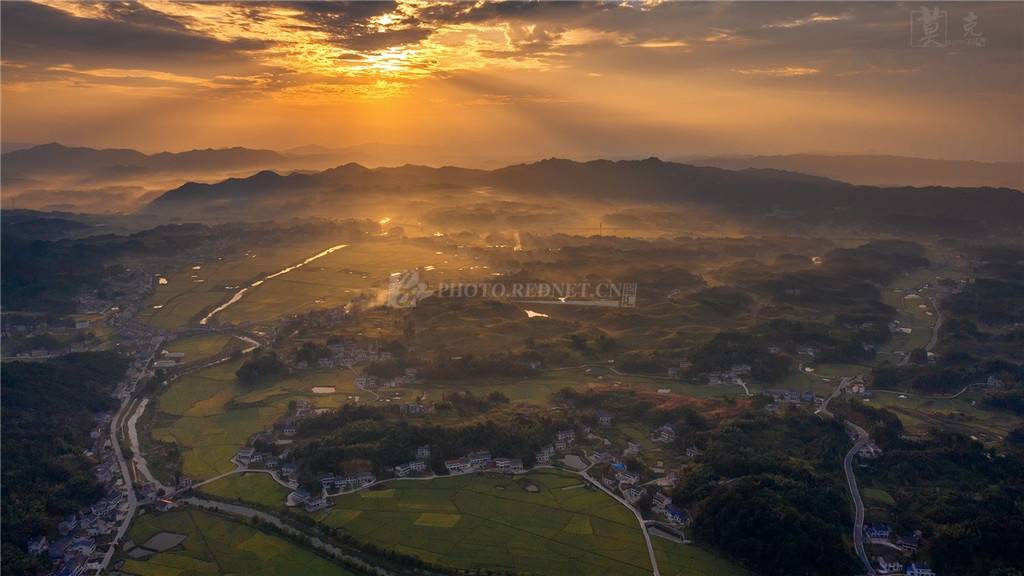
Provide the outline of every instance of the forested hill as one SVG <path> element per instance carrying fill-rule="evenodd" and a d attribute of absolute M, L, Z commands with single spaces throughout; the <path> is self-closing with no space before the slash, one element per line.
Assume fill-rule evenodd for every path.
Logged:
<path fill-rule="evenodd" d="M 111 393 L 127 368 L 127 362 L 113 351 L 67 355 L 47 362 L 5 362 L 2 371 L 2 511 L 2 575 L 34 574 L 45 559 L 28 557 L 25 551 L 28 540 L 52 531 L 57 519 L 90 505 L 104 495 L 93 474 L 94 463 L 81 456 L 90 446 L 90 434 L 96 413 L 115 410 L 117 404 Z"/>

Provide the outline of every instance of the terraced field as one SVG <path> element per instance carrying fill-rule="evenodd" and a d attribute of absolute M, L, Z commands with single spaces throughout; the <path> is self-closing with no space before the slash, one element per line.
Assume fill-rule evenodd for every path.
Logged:
<path fill-rule="evenodd" d="M 292 543 L 288 540 L 216 514 L 191 508 L 163 514 L 147 514 L 137 518 L 127 536 L 133 543 L 141 544 L 160 534 L 185 535 L 184 541 L 168 550 L 148 555 L 139 550 L 129 556 L 120 568 L 120 572 L 140 576 L 195 576 L 231 574 L 262 576 L 347 576 L 352 573 L 327 559 Z"/>

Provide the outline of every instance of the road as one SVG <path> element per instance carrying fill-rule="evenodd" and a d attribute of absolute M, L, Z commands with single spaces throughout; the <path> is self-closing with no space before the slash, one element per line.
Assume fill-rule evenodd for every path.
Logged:
<path fill-rule="evenodd" d="M 133 382 L 125 382 L 121 391 L 122 401 L 118 411 L 110 424 L 110 438 L 112 450 L 120 470 L 125 492 L 125 499 L 128 505 L 126 514 L 102 560 L 96 571 L 97 575 L 103 573 L 109 565 L 117 548 L 118 544 L 125 535 L 138 508 L 138 503 L 128 465 L 120 446 L 118 430 L 122 425 L 129 409 L 133 404 L 132 395 L 139 381 L 148 373 L 143 368 Z M 154 341 L 146 363 L 147 367 L 159 349 L 161 341 Z"/>
<path fill-rule="evenodd" d="M 138 419 L 142 416 L 149 402 L 150 398 L 143 398 L 127 422 L 127 434 L 133 454 L 133 461 L 136 468 L 146 481 L 153 484 L 160 490 L 167 494 L 173 494 L 177 488 L 167 486 L 160 482 L 149 470 L 148 463 L 142 451 L 139 441 L 137 426 Z M 228 355 L 198 366 L 194 367 L 176 374 L 169 382 L 188 374 L 220 364 L 231 359 L 233 355 Z M 235 334 L 235 337 L 249 344 L 241 353 L 246 354 L 258 348 L 261 344 L 257 341 L 247 336 Z M 238 471 L 233 471 L 227 476 Z"/>
<path fill-rule="evenodd" d="M 858 451 L 870 440 L 868 433 L 857 425 L 848 421 L 844 423 L 846 427 L 857 435 L 857 439 L 853 446 L 846 454 L 843 464 L 848 487 L 854 503 L 855 515 L 853 531 L 853 539 L 855 551 L 857 555 L 866 568 L 868 576 L 874 576 L 875 572 L 865 551 L 863 539 L 864 507 L 862 499 L 853 470 L 853 460 Z"/>

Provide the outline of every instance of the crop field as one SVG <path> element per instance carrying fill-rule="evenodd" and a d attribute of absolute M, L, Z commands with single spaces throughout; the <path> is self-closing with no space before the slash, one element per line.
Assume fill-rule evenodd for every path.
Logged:
<path fill-rule="evenodd" d="M 632 514 L 620 504 L 595 488 L 562 489 L 580 484 L 578 476 L 547 469 L 514 479 L 496 475 L 477 475 L 419 481 L 415 480 L 391 481 L 386 489 L 360 492 L 338 498 L 333 509 L 313 515 L 322 523 L 343 528 L 361 540 L 448 566 L 465 569 L 486 569 L 555 575 L 598 574 L 634 575 L 650 574 L 650 565 L 640 528 Z M 524 487 L 531 483 L 540 489 L 529 493 Z"/>
<path fill-rule="evenodd" d="M 681 544 L 656 537 L 652 537 L 652 541 L 661 574 L 665 576 L 746 576 L 750 573 L 740 566 L 694 545 Z"/>
<path fill-rule="evenodd" d="M 305 396 L 318 405 L 327 406 L 340 403 L 346 398 L 343 394 L 316 395 L 309 389 L 327 379 L 309 381 L 293 379 L 254 388 L 246 388 L 236 383 L 235 372 L 243 362 L 239 359 L 202 370 L 173 381 L 157 400 L 158 422 L 152 432 L 154 439 L 178 444 L 182 450 L 182 473 L 195 479 L 207 478 L 234 469 L 230 459 L 252 434 L 272 424 L 287 413 L 289 400 Z M 331 385 L 341 385 L 352 377 L 338 371 L 336 377 L 330 377 Z"/>
<path fill-rule="evenodd" d="M 177 339 L 164 347 L 168 352 L 185 353 L 184 363 L 212 357 L 222 352 L 229 351 L 229 347 L 242 342 L 233 336 L 222 334 L 207 334 Z"/>
<path fill-rule="evenodd" d="M 269 280 L 248 292 L 243 299 L 218 315 L 217 320 L 222 323 L 270 321 L 281 316 L 315 309 L 336 307 L 348 303 L 352 297 L 373 287 L 385 290 L 390 274 L 420 267 L 434 267 L 423 277 L 433 283 L 454 278 L 480 277 L 485 271 L 467 270 L 474 264 L 469 257 L 456 254 L 437 253 L 432 247 L 406 242 L 383 241 L 349 246 L 281 276 Z"/>
<path fill-rule="evenodd" d="M 158 515 L 150 514 L 139 516 L 129 531 L 128 536 L 136 545 L 162 533 L 185 535 L 184 541 L 176 547 L 141 558 L 127 558 L 120 570 L 124 573 L 142 576 L 178 576 L 235 574 L 277 576 L 305 576 L 330 575 L 345 576 L 351 573 L 322 556 L 298 546 L 279 536 L 269 534 L 219 515 L 195 509 L 187 509 Z"/>
<path fill-rule="evenodd" d="M 157 285 L 139 319 L 161 328 L 174 329 L 199 320 L 202 316 L 203 311 L 227 300 L 237 287 L 299 262 L 331 245 L 329 239 L 315 242 L 301 243 L 271 248 L 255 248 L 248 254 L 205 262 L 197 262 L 165 276 L 166 283 Z"/>
<path fill-rule="evenodd" d="M 279 484 L 266 473 L 248 473 L 228 476 L 199 488 L 200 492 L 223 500 L 237 500 L 273 508 L 282 506 L 289 490 Z"/>

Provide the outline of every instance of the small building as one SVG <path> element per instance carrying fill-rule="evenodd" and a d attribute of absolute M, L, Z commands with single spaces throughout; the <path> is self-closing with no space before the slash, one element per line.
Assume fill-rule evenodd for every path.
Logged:
<path fill-rule="evenodd" d="M 684 525 L 687 524 L 689 519 L 687 513 L 674 505 L 670 504 L 664 508 L 666 518 L 673 522 Z"/>
<path fill-rule="evenodd" d="M 620 483 L 627 484 L 636 484 L 640 479 L 640 474 L 626 470 L 622 470 L 616 473 L 616 477 Z"/>
<path fill-rule="evenodd" d="M 560 441 L 564 441 L 570 444 L 574 442 L 576 437 L 575 431 L 571 429 L 567 429 L 558 431 L 556 435 L 556 439 Z"/>
<path fill-rule="evenodd" d="M 891 535 L 891 530 L 889 526 L 885 524 L 864 524 L 864 535 L 871 543 L 880 544 L 888 543 Z"/>
<path fill-rule="evenodd" d="M 663 508 L 671 504 L 671 499 L 668 495 L 663 492 L 659 490 L 653 497 L 653 505 L 657 507 Z"/>
<path fill-rule="evenodd" d="M 642 446 L 639 442 L 629 441 L 627 443 L 627 447 L 624 452 L 625 455 L 637 454 L 642 451 Z"/>
<path fill-rule="evenodd" d="M 611 454 L 604 450 L 594 450 L 591 454 L 591 460 L 595 462 L 603 462 L 608 460 L 611 458 Z"/>
<path fill-rule="evenodd" d="M 447 460 L 445 462 L 445 467 L 450 474 L 464 473 L 472 470 L 472 465 L 468 459 L 464 458 L 457 458 L 459 459 Z"/>
<path fill-rule="evenodd" d="M 555 452 L 554 446 L 549 445 L 544 447 L 539 451 L 535 455 L 536 462 L 539 464 L 546 464 L 550 462 Z"/>
<path fill-rule="evenodd" d="M 239 449 L 236 455 L 236 459 L 239 463 L 244 464 L 248 464 L 256 452 L 254 448 L 250 447 L 244 447 Z"/>
<path fill-rule="evenodd" d="M 611 414 L 603 410 L 599 410 L 596 415 L 598 422 L 600 426 L 608 426 L 612 424 L 613 418 Z"/>
<path fill-rule="evenodd" d="M 292 463 L 285 463 L 280 466 L 280 474 L 287 477 L 294 478 L 297 473 L 297 468 L 296 464 Z"/>
<path fill-rule="evenodd" d="M 303 503 L 304 510 L 308 513 L 314 512 L 328 508 L 330 505 L 329 501 L 322 495 L 317 497 L 309 498 Z"/>
<path fill-rule="evenodd" d="M 431 450 L 429 445 L 425 445 L 417 447 L 416 451 L 415 456 L 417 460 L 428 460 L 431 455 Z"/>
<path fill-rule="evenodd" d="M 901 549 L 906 552 L 914 552 L 920 547 L 920 536 L 917 534 L 911 534 L 909 535 L 903 535 L 898 537 L 898 544 Z"/>
<path fill-rule="evenodd" d="M 646 493 L 643 489 L 635 486 L 631 486 L 625 490 L 624 494 L 626 498 L 630 503 L 634 503 L 641 499 Z"/>
<path fill-rule="evenodd" d="M 686 449 L 686 456 L 690 458 L 695 458 L 700 456 L 704 453 L 697 446 L 691 446 Z"/>
<path fill-rule="evenodd" d="M 877 572 L 881 575 L 888 575 L 901 573 L 903 571 L 903 567 L 901 563 L 897 561 L 888 559 L 882 556 L 877 556 L 876 559 Z"/>
<path fill-rule="evenodd" d="M 676 432 L 673 426 L 666 424 L 657 429 L 655 432 L 655 440 L 661 442 L 673 442 L 676 438 Z"/>
<path fill-rule="evenodd" d="M 486 467 L 491 462 L 492 458 L 490 452 L 486 451 L 479 451 L 468 454 L 468 460 L 473 467 L 480 468 Z"/>
<path fill-rule="evenodd" d="M 905 572 L 906 576 L 935 576 L 935 572 L 923 564 L 913 563 L 907 566 Z"/>

